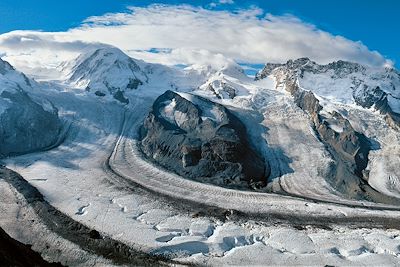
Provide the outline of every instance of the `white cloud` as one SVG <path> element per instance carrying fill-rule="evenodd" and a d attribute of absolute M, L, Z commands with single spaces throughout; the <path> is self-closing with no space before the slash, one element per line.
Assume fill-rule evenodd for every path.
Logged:
<path fill-rule="evenodd" d="M 218 6 L 219 5 L 231 5 L 235 3 L 233 0 L 220 0 L 217 2 L 212 2 L 208 5 L 213 8 L 214 8 Z"/>
<path fill-rule="evenodd" d="M 234 1 L 232 0 L 219 0 L 219 3 L 222 4 L 234 4 Z"/>
<path fill-rule="evenodd" d="M 239 62 L 255 63 L 280 62 L 301 57 L 308 57 L 320 63 L 325 63 L 340 59 L 348 60 L 370 65 L 379 66 L 392 63 L 376 51 L 372 51 L 360 42 L 352 41 L 341 36 L 336 36 L 320 30 L 315 26 L 290 15 L 283 16 L 265 15 L 263 11 L 257 8 L 229 11 L 210 10 L 186 5 L 175 6 L 163 5 L 152 5 L 147 7 L 130 7 L 128 13 L 112 13 L 86 19 L 80 27 L 71 29 L 66 32 L 48 32 L 18 31 L 0 35 L 0 53 L 5 52 L 10 61 L 25 57 L 27 62 L 29 56 L 34 54 L 37 61 L 51 60 L 58 61 L 52 54 L 59 58 L 71 56 L 91 45 L 99 45 L 103 43 L 116 46 L 136 57 L 166 64 L 175 64 L 179 63 L 190 64 L 194 61 L 221 60 L 222 57 L 231 58 Z M 145 52 L 152 48 L 167 49 L 157 54 Z M 230 0 L 220 0 L 219 2 L 230 3 Z M 42 53 L 46 56 L 36 57 Z"/>
<path fill-rule="evenodd" d="M 210 51 L 202 49 L 194 50 L 192 49 L 178 48 L 170 51 L 163 51 L 156 53 L 145 51 L 127 51 L 128 54 L 133 57 L 142 59 L 147 62 L 154 63 L 158 63 L 168 65 L 174 65 L 183 64 L 190 65 L 194 64 L 203 65 L 211 65 L 218 69 L 228 65 L 237 64 L 233 59 L 228 58 L 221 53 L 211 53 Z"/>

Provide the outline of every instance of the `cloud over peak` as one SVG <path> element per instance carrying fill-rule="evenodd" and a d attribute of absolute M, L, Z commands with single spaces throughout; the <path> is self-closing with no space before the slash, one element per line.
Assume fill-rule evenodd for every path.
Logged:
<path fill-rule="evenodd" d="M 65 32 L 50 32 L 18 31 L 0 35 L 0 52 L 6 52 L 12 62 L 12 55 L 16 56 L 25 49 L 38 50 L 52 49 L 63 50 L 71 53 L 76 52 L 93 43 L 102 43 L 116 46 L 136 57 L 165 64 L 194 64 L 193 60 L 200 60 L 198 55 L 204 55 L 204 61 L 208 58 L 215 59 L 211 54 L 218 55 L 240 62 L 257 64 L 269 62 L 282 62 L 301 57 L 308 57 L 320 63 L 327 63 L 339 59 L 352 61 L 374 66 L 381 66 L 392 63 L 376 51 L 372 51 L 360 42 L 356 42 L 324 31 L 291 15 L 277 16 L 265 13 L 257 7 L 230 11 L 209 9 L 187 5 L 151 5 L 147 7 L 129 7 L 128 11 L 123 13 L 111 13 L 86 19 L 80 27 L 71 29 Z M 218 1 L 218 4 L 230 4 L 234 1 Z M 160 48 L 156 54 L 149 49 Z M 190 51 L 194 51 L 195 55 L 191 55 Z"/>

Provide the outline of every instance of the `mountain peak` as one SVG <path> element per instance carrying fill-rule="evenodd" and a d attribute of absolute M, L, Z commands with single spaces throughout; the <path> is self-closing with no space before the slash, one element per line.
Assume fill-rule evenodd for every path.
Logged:
<path fill-rule="evenodd" d="M 14 67 L 11 66 L 8 62 L 3 60 L 3 59 L 0 58 L 0 74 L 3 75 L 7 73 L 9 71 L 13 71 L 15 70 Z"/>
<path fill-rule="evenodd" d="M 297 84 L 302 88 L 313 93 L 317 96 L 329 100 L 334 103 L 349 105 L 358 105 L 364 108 L 374 108 L 384 114 L 393 119 L 395 123 L 400 125 L 400 90 L 400 76 L 396 69 L 367 67 L 357 63 L 340 60 L 324 65 L 320 65 L 306 58 L 294 60 L 290 60 L 284 64 L 266 64 L 264 68 L 256 75 L 256 79 L 262 79 L 268 76 L 272 76 L 276 83 L 276 88 L 290 86 L 289 84 Z"/>
<path fill-rule="evenodd" d="M 2 85 L 0 88 L 0 92 L 1 92 L 6 89 L 11 90 L 19 88 L 30 88 L 34 82 L 34 80 L 31 80 L 21 72 L 17 71 L 13 66 L 6 61 L 0 58 L 0 84 Z"/>
<path fill-rule="evenodd" d="M 306 65 L 310 63 L 312 64 L 316 64 L 316 63 L 312 61 L 308 58 L 306 57 L 302 57 L 304 58 L 300 58 L 293 60 L 288 60 L 286 64 L 286 65 L 291 66 L 294 68 L 300 67 L 304 67 Z"/>
<path fill-rule="evenodd" d="M 74 61 L 67 66 L 68 77 L 67 82 L 79 88 L 83 88 L 87 91 L 93 92 L 98 96 L 104 96 L 110 94 L 119 100 L 124 99 L 122 103 L 127 101 L 123 95 L 125 91 L 136 89 L 141 85 L 148 82 L 148 78 L 144 71 L 142 71 L 138 63 L 120 50 L 114 47 L 104 47 L 91 50 L 82 54 Z"/>
<path fill-rule="evenodd" d="M 339 78 L 342 78 L 355 73 L 365 74 L 368 69 L 372 69 L 374 68 L 364 66 L 358 63 L 341 60 L 335 61 L 325 65 L 316 63 L 308 58 L 304 57 L 293 60 L 289 60 L 285 63 L 267 63 L 261 71 L 256 75 L 256 79 L 260 79 L 264 78 L 268 76 L 276 69 L 282 67 L 289 71 L 303 73 L 307 72 L 311 72 L 315 74 L 319 73 L 320 74 L 329 72 L 333 72 L 333 75 Z M 383 68 L 375 70 L 378 71 L 383 71 Z"/>

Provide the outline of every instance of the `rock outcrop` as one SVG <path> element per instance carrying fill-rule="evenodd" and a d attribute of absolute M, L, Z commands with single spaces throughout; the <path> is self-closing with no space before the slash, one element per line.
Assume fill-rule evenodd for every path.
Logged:
<path fill-rule="evenodd" d="M 206 86 L 206 90 L 211 91 L 217 98 L 222 99 L 233 99 L 237 94 L 237 92 L 235 88 L 224 81 L 216 80 Z"/>
<path fill-rule="evenodd" d="M 43 99 L 35 101 L 28 95 L 27 90 L 34 90 L 31 86 L 32 82 L 24 75 L 16 70 L 6 62 L 0 59 L 0 158 L 3 157 L 27 153 L 37 151 L 48 147 L 54 144 L 58 139 L 62 124 L 59 119 L 57 109 L 49 102 Z"/>
<path fill-rule="evenodd" d="M 50 267 L 63 266 L 59 263 L 49 263 L 44 260 L 39 253 L 36 252 L 31 249 L 31 246 L 21 243 L 16 240 L 12 239 L 4 230 L 0 228 L 0 266 L 16 266 L 14 267 L 23 266 L 43 266 Z"/>
<path fill-rule="evenodd" d="M 307 58 L 302 58 L 295 60 L 290 60 L 284 64 L 269 63 L 256 75 L 256 79 L 262 79 L 270 75 L 275 76 L 278 85 L 283 84 L 290 80 L 297 79 L 301 87 L 318 92 L 320 96 L 331 97 L 336 94 L 339 100 L 343 95 L 348 96 L 346 100 L 365 108 L 374 108 L 385 116 L 388 125 L 396 129 L 400 129 L 400 75 L 397 70 L 390 68 L 376 68 L 366 67 L 356 63 L 339 60 L 325 65 L 320 65 Z M 332 90 L 325 90 L 328 86 Z M 318 80 L 318 84 L 314 83 Z M 328 95 L 323 94 L 328 93 Z"/>
<path fill-rule="evenodd" d="M 343 117 L 340 113 L 334 111 L 329 113 L 328 112 L 321 114 L 320 112 L 323 108 L 319 103 L 319 101 L 312 92 L 302 90 L 294 82 L 287 87 L 294 98 L 295 103 L 303 110 L 307 112 L 311 117 L 315 131 L 317 132 L 321 141 L 330 146 L 334 152 L 341 157 L 342 161 L 346 163 L 355 175 L 361 178 L 365 177 L 363 171 L 368 165 L 368 154 L 371 149 L 369 140 L 365 135 L 354 130 L 349 121 Z"/>
<path fill-rule="evenodd" d="M 49 147 L 57 141 L 60 130 L 62 126 L 57 114 L 57 109 L 47 111 L 40 105 L 32 100 L 25 92 L 18 90 L 12 93 L 7 91 L 3 91 L 0 96 L 2 98 L 11 101 L 8 107 L 0 116 L 0 156 L 9 156 L 27 153 L 37 151 Z"/>
<path fill-rule="evenodd" d="M 334 111 L 330 112 L 324 110 L 315 94 L 311 91 L 305 90 L 299 86 L 299 80 L 304 75 L 304 71 L 311 69 L 315 69 L 315 64 L 307 59 L 300 59 L 296 61 L 290 61 L 285 65 L 274 64 L 268 65 L 263 70 L 255 79 L 261 79 L 271 74 L 275 79 L 277 87 L 282 88 L 289 92 L 292 96 L 297 106 L 310 115 L 310 119 L 312 123 L 312 127 L 320 141 L 325 144 L 336 164 L 332 167 L 332 177 L 326 177 L 333 187 L 342 192 L 355 197 L 362 197 L 364 188 L 359 187 L 368 179 L 368 172 L 365 170 L 368 164 L 368 156 L 371 149 L 371 144 L 368 138 L 363 134 L 355 130 L 347 119 L 339 113 Z M 348 73 L 360 69 L 355 65 L 351 64 L 342 71 L 337 70 L 334 75 L 342 76 Z"/>
<path fill-rule="evenodd" d="M 246 130 L 241 121 L 222 105 L 218 104 L 197 96 L 179 94 L 168 90 L 154 102 L 152 110 L 145 120 L 141 130 L 141 140 L 140 147 L 145 155 L 161 165 L 185 177 L 220 185 L 241 186 L 247 184 L 253 187 L 265 186 L 270 170 L 268 164 L 251 147 L 247 137 Z"/>

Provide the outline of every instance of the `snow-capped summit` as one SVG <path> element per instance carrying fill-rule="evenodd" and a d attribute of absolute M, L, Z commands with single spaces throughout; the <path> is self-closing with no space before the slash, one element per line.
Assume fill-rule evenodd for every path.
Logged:
<path fill-rule="evenodd" d="M 13 68 L 8 62 L 4 61 L 0 58 L 0 74 L 3 75 L 7 73 L 9 71 L 14 70 Z"/>
<path fill-rule="evenodd" d="M 0 57 L 0 93 L 5 90 L 14 90 L 18 88 L 23 88 L 30 87 L 33 82 L 33 81 L 29 79 L 22 73 L 18 71 L 6 61 L 3 61 Z"/>
<path fill-rule="evenodd" d="M 127 100 L 124 96 L 124 92 L 128 90 L 133 90 L 148 82 L 148 78 L 144 71 L 140 68 L 139 64 L 134 60 L 117 48 L 113 47 L 106 47 L 89 51 L 89 52 L 81 54 L 75 61 L 71 62 L 64 67 L 63 72 L 67 74 L 67 82 L 79 88 L 83 88 L 100 96 L 111 95 L 122 102 L 127 102 Z"/>
<path fill-rule="evenodd" d="M 213 68 L 209 66 L 197 69 L 202 69 L 202 73 L 204 73 L 205 81 L 198 88 L 208 93 L 211 93 L 218 98 L 223 99 L 232 99 L 246 90 L 244 87 L 239 85 L 242 82 L 249 80 L 250 78 L 246 76 L 243 69 L 239 65 L 235 63 L 231 63 L 224 66 L 218 69 Z"/>
<path fill-rule="evenodd" d="M 324 65 L 320 65 L 307 58 L 301 58 L 296 60 L 290 60 L 284 64 L 273 64 L 269 63 L 256 75 L 256 79 L 261 79 L 271 75 L 275 79 L 277 88 L 286 86 L 288 81 L 292 82 L 296 81 L 300 87 L 306 90 L 311 91 L 320 98 L 322 105 L 325 100 L 333 103 L 351 105 L 357 105 L 366 108 L 373 108 L 388 116 L 389 119 L 400 124 L 400 75 L 398 71 L 392 68 L 375 68 L 341 60 Z"/>
<path fill-rule="evenodd" d="M 193 64 L 185 68 L 184 71 L 189 74 L 196 74 L 203 77 L 208 79 L 212 76 L 218 76 L 222 74 L 235 78 L 240 79 L 246 77 L 247 77 L 244 72 L 244 71 L 241 66 L 234 62 L 227 62 L 227 63 L 220 66 L 221 65 L 209 65 Z"/>
<path fill-rule="evenodd" d="M 322 97 L 326 97 L 339 103 L 349 104 L 354 103 L 369 108 L 373 106 L 383 95 L 395 98 L 400 98 L 400 75 L 394 68 L 376 68 L 368 67 L 355 63 L 340 60 L 326 65 L 320 65 L 307 58 L 302 58 L 295 60 L 290 60 L 284 64 L 273 64 L 269 63 L 256 75 L 256 79 L 261 79 L 267 76 L 271 75 L 275 77 L 277 82 L 277 86 L 280 86 L 279 82 L 283 82 L 282 78 L 288 79 L 290 77 L 298 80 L 301 87 L 307 90 L 310 90 Z"/>

